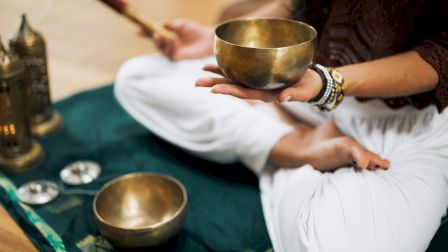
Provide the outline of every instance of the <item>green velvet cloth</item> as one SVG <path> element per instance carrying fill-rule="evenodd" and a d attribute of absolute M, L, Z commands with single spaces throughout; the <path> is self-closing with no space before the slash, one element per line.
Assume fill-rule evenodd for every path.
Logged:
<path fill-rule="evenodd" d="M 150 251 L 271 251 L 271 245 L 263 217 L 257 184 L 257 178 L 240 164 L 228 165 L 219 165 L 196 158 L 158 138 L 127 115 L 114 98 L 112 86 L 98 89 L 79 94 L 54 104 L 56 108 L 61 114 L 65 125 L 63 130 L 52 136 L 40 140 L 46 153 L 45 162 L 36 169 L 24 174 L 8 176 L 18 186 L 33 179 L 47 179 L 59 181 L 59 171 L 70 162 L 84 159 L 97 161 L 103 168 L 100 180 L 84 186 L 65 186 L 67 190 L 75 189 L 98 190 L 107 180 L 126 173 L 146 171 L 167 174 L 177 178 L 184 184 L 188 192 L 188 207 L 185 225 L 179 234 L 167 243 Z M 64 193 L 51 203 L 33 208 L 62 238 L 68 251 L 113 251 L 112 247 L 100 237 L 93 217 L 92 206 L 93 196 L 68 194 Z M 430 251 L 448 251 L 448 228 L 445 224 L 434 239 Z M 33 238 L 33 230 L 20 215 L 13 215 L 28 235 Z M 8 210 L 14 213 L 14 205 L 8 204 Z M 5 205 L 8 200 L 3 198 L 0 202 Z M 39 242 L 40 236 L 32 240 Z M 6 194 L 0 192 L 0 198 Z"/>
<path fill-rule="evenodd" d="M 270 242 L 262 214 L 256 177 L 241 165 L 219 165 L 195 158 L 159 139 L 132 119 L 118 104 L 113 96 L 112 86 L 83 93 L 54 104 L 56 109 L 60 112 L 65 125 L 63 130 L 52 136 L 40 140 L 46 154 L 45 162 L 36 169 L 24 174 L 8 176 L 18 186 L 33 179 L 47 179 L 59 181 L 59 171 L 70 162 L 84 159 L 97 161 L 103 168 L 100 180 L 84 186 L 64 186 L 68 189 L 78 189 L 97 190 L 109 179 L 126 173 L 146 171 L 167 174 L 177 178 L 184 184 L 188 192 L 188 205 L 186 221 L 184 227 L 178 236 L 159 249 L 163 251 L 265 251 L 271 248 Z M 93 196 L 62 194 L 52 203 L 32 208 L 62 237 L 68 251 L 91 250 L 92 244 L 98 247 L 109 247 L 98 238 L 99 234 L 93 217 L 92 206 Z"/>

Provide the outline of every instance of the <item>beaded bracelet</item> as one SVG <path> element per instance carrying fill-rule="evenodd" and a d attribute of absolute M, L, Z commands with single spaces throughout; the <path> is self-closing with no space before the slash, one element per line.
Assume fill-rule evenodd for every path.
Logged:
<path fill-rule="evenodd" d="M 347 88 L 346 82 L 345 81 L 342 75 L 336 70 L 333 68 L 329 67 L 326 69 L 330 72 L 331 78 L 332 78 L 334 83 L 336 83 L 336 90 L 337 94 L 335 98 L 335 102 L 331 108 L 329 109 L 330 111 L 335 109 L 341 103 L 345 96 L 344 93 Z"/>
<path fill-rule="evenodd" d="M 309 100 L 308 102 L 314 104 L 318 103 L 318 101 L 320 101 L 324 95 L 326 90 L 327 90 L 327 78 L 325 74 L 325 70 L 323 66 L 316 64 L 312 64 L 311 63 L 310 68 L 318 73 L 322 80 L 322 87 L 320 91 L 317 96 Z"/>
<path fill-rule="evenodd" d="M 321 89 L 318 95 L 309 101 L 312 104 L 316 106 L 323 111 L 330 111 L 335 109 L 342 101 L 344 97 L 344 93 L 347 87 L 347 86 L 342 76 L 338 71 L 333 68 L 326 68 L 319 64 L 312 64 L 310 67 L 311 69 L 316 71 L 322 79 L 323 84 Z"/>

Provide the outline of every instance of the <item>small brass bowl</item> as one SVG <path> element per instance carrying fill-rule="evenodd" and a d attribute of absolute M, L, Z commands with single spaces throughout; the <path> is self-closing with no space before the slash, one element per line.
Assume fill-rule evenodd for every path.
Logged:
<path fill-rule="evenodd" d="M 96 196 L 93 203 L 93 209 L 96 221 L 101 235 L 117 247 L 124 248 L 128 248 L 145 247 L 159 245 L 165 242 L 177 234 L 180 230 L 183 224 L 185 218 L 187 202 L 187 193 L 183 185 L 177 180 L 171 177 L 149 173 L 132 173 L 117 178 L 109 182 L 103 186 Z"/>
<path fill-rule="evenodd" d="M 234 81 L 238 84 L 255 89 L 271 89 L 284 88 L 298 81 L 312 62 L 315 48 L 315 41 L 317 34 L 316 30 L 308 24 L 302 22 L 286 19 L 264 18 L 257 18 L 253 19 L 239 19 L 226 22 L 218 26 L 215 30 L 214 51 L 218 64 L 223 71 L 226 77 Z"/>

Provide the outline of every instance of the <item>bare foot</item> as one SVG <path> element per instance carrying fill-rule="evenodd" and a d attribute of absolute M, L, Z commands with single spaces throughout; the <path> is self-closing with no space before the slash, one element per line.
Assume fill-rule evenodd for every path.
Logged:
<path fill-rule="evenodd" d="M 322 171 L 331 171 L 343 166 L 351 165 L 353 159 L 356 163 L 356 168 L 373 170 L 376 169 L 387 169 L 390 165 L 389 161 L 383 159 L 378 155 L 367 150 L 352 138 L 343 135 L 335 125 L 334 123 L 329 122 L 321 125 L 315 128 L 301 128 L 297 127 L 295 131 L 285 136 L 275 145 L 270 154 L 269 158 L 269 162 L 277 167 L 290 168 L 299 167 L 306 164 L 310 164 L 316 169 Z"/>

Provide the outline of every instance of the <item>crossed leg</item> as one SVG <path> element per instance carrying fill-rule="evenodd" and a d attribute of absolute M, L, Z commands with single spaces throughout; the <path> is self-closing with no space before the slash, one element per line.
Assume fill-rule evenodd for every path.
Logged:
<path fill-rule="evenodd" d="M 445 213 L 448 206 L 448 162 L 435 159 L 429 155 L 411 155 L 409 159 L 398 162 L 393 162 L 389 170 L 361 171 L 350 168 L 342 168 L 330 173 L 322 173 L 307 166 L 291 170 L 281 169 L 271 173 L 267 172 L 260 177 L 264 215 L 275 251 L 324 251 L 340 252 L 345 251 L 381 251 L 388 252 L 401 251 L 418 252 L 425 251 L 440 224 L 440 220 Z M 432 160 L 428 165 L 428 159 Z"/>
<path fill-rule="evenodd" d="M 195 79 L 204 74 L 200 69 L 206 60 L 183 61 L 174 63 L 162 57 L 140 57 L 130 61 L 123 66 L 116 79 L 116 96 L 125 109 L 141 123 L 156 134 L 178 146 L 197 155 L 216 162 L 230 162 L 241 161 L 256 172 L 260 172 L 267 161 L 278 167 L 296 167 L 306 163 L 312 164 L 316 169 L 326 170 L 349 164 L 354 157 L 359 167 L 372 169 L 388 167 L 388 163 L 375 154 L 368 151 L 351 138 L 345 136 L 330 123 L 313 127 L 307 127 L 275 109 L 272 105 L 266 104 L 252 105 L 240 99 L 222 95 L 211 94 L 209 89 L 194 87 Z M 323 154 L 326 158 L 322 159 Z"/>
<path fill-rule="evenodd" d="M 220 163 L 242 162 L 259 175 L 268 161 L 279 166 L 298 167 L 297 162 L 314 164 L 294 169 L 277 169 L 271 173 L 262 173 L 261 179 L 262 196 L 266 220 L 276 251 L 366 251 L 366 247 L 381 251 L 422 251 L 429 242 L 437 227 L 447 203 L 447 185 L 440 170 L 441 163 L 425 168 L 428 172 L 422 173 L 424 158 L 395 165 L 393 171 L 358 171 L 351 168 L 340 169 L 333 173 L 322 173 L 313 168 L 327 169 L 328 162 L 343 165 L 349 163 L 352 157 L 356 157 L 360 164 L 370 168 L 379 164 L 371 161 L 378 159 L 376 155 L 364 149 L 354 140 L 341 134 L 333 124 L 327 123 L 313 128 L 284 118 L 270 105 L 253 106 L 236 98 L 210 94 L 208 89 L 194 88 L 193 83 L 197 77 L 203 75 L 200 69 L 208 60 L 197 60 L 173 63 L 161 57 L 142 57 L 131 60 L 124 65 L 117 76 L 115 92 L 117 98 L 126 110 L 143 125 L 164 139 L 198 156 Z M 418 205 L 422 201 L 431 209 L 424 212 Z M 413 239 L 410 246 L 406 245 L 409 237 Z"/>

